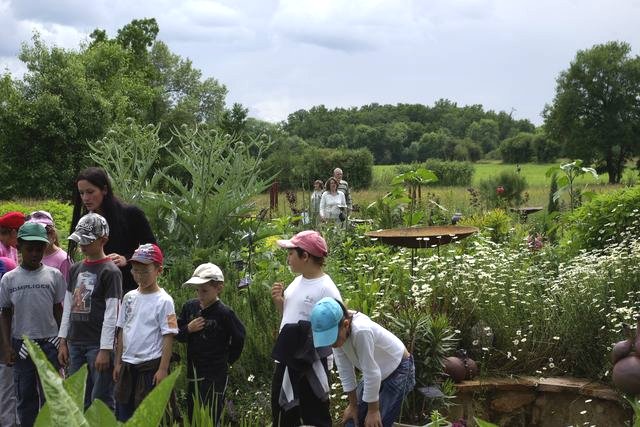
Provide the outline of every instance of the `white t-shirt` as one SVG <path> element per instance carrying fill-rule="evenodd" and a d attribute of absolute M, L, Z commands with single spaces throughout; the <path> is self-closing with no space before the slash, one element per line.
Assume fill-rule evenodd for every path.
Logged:
<path fill-rule="evenodd" d="M 283 315 L 280 327 L 280 331 L 284 325 L 290 323 L 296 323 L 300 320 L 309 320 L 311 311 L 316 302 L 325 297 L 331 297 L 342 301 L 339 291 L 333 281 L 326 273 L 320 277 L 315 279 L 306 279 L 301 275 L 297 276 L 285 290 L 284 295 Z"/>
<path fill-rule="evenodd" d="M 323 219 L 333 219 L 337 220 L 341 211 L 339 206 L 346 206 L 346 200 L 344 194 L 340 190 L 334 195 L 327 191 L 322 195 L 320 203 L 320 214 Z"/>
<path fill-rule="evenodd" d="M 350 334 L 342 347 L 333 349 L 335 360 L 345 394 L 357 388 L 357 384 L 354 367 L 359 369 L 362 373 L 364 383 L 363 394 L 363 402 L 375 402 L 379 400 L 379 393 L 381 381 L 387 378 L 399 365 L 404 355 L 405 347 L 400 339 L 362 313 L 355 313 L 352 318 Z"/>
<path fill-rule="evenodd" d="M 173 299 L 164 289 L 160 289 L 156 292 L 149 294 L 142 294 L 137 289 L 129 292 L 124 296 L 116 327 L 122 328 L 123 346 L 122 361 L 132 364 L 138 364 L 162 357 L 162 347 L 163 335 L 178 333 L 177 320 L 175 312 Z"/>

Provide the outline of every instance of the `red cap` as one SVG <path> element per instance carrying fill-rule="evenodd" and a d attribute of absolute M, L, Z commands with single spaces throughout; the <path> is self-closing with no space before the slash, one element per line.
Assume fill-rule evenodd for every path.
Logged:
<path fill-rule="evenodd" d="M 12 211 L 0 216 L 0 226 L 6 228 L 18 230 L 25 222 L 25 216 L 22 212 Z"/>
<path fill-rule="evenodd" d="M 163 264 L 163 256 L 162 252 L 159 247 L 155 244 L 143 244 L 138 247 L 135 251 L 130 260 L 130 261 L 134 262 L 138 262 L 144 264 L 150 264 L 154 262 L 161 265 Z"/>
<path fill-rule="evenodd" d="M 294 248 L 299 248 L 316 257 L 326 257 L 328 254 L 328 247 L 324 239 L 317 231 L 311 230 L 306 230 L 297 234 L 289 240 L 278 240 L 277 243 L 280 247 L 289 249 Z"/>

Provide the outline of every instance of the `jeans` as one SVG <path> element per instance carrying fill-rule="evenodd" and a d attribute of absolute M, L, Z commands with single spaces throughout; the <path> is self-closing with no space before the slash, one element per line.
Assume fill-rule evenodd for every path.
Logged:
<path fill-rule="evenodd" d="M 100 349 L 98 344 L 81 345 L 68 342 L 69 356 L 69 374 L 71 375 L 80 369 L 83 364 L 87 364 L 88 372 L 85 393 L 84 405 L 86 410 L 96 398 L 102 400 L 110 409 L 114 410 L 114 404 L 113 391 L 114 387 L 112 374 L 113 368 L 113 356 L 110 354 L 110 363 L 108 368 L 104 371 L 100 372 L 95 369 L 95 364 L 96 358 Z"/>
<path fill-rule="evenodd" d="M 406 395 L 413 390 L 415 383 L 415 369 L 413 357 L 412 355 L 403 359 L 397 368 L 384 380 L 381 383 L 379 394 L 379 406 L 383 427 L 391 427 L 398 418 L 400 414 L 402 403 Z M 358 409 L 358 419 L 360 427 L 364 425 L 365 420 L 368 408 L 368 404 L 362 400 L 364 384 L 362 380 L 358 385 L 357 389 Z M 353 427 L 354 425 L 353 421 L 349 420 L 344 426 Z"/>
<path fill-rule="evenodd" d="M 4 427 L 7 426 L 12 427 L 17 425 L 16 398 L 14 384 L 13 367 L 0 363 L 0 426 Z"/>
<path fill-rule="evenodd" d="M 40 409 L 44 404 L 45 400 L 45 396 L 39 381 L 36 367 L 30 358 L 23 359 L 18 355 L 23 340 L 12 339 L 13 347 L 16 354 L 16 361 L 13 368 L 14 372 L 14 381 L 17 403 L 17 408 L 20 421 L 22 427 L 32 427 Z M 57 358 L 57 347 L 52 343 L 45 340 L 35 340 L 45 354 L 56 370 L 60 369 Z"/>

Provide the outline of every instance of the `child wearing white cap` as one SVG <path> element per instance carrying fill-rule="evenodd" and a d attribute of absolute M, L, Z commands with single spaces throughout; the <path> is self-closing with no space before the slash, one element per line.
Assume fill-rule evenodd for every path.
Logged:
<path fill-rule="evenodd" d="M 244 345 L 245 327 L 231 308 L 222 303 L 219 297 L 224 287 L 224 276 L 217 264 L 205 263 L 196 268 L 191 278 L 184 283 L 182 287 L 195 287 L 198 297 L 185 303 L 178 319 L 179 332 L 175 339 L 187 344 L 187 370 L 188 390 L 187 401 L 190 420 L 193 415 L 194 395 L 197 391 L 199 401 L 209 406 L 215 423 L 219 425 L 224 405 L 224 398 L 228 377 L 228 367 L 240 357 Z"/>

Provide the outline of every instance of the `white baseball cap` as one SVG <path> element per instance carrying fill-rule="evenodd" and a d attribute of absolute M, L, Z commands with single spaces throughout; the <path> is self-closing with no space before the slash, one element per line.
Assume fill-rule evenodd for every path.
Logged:
<path fill-rule="evenodd" d="M 187 281 L 183 283 L 183 287 L 187 287 L 191 285 L 198 285 L 206 283 L 211 281 L 222 282 L 224 281 L 224 276 L 220 268 L 216 265 L 212 263 L 206 263 L 202 264 L 196 268 L 191 278 Z"/>

